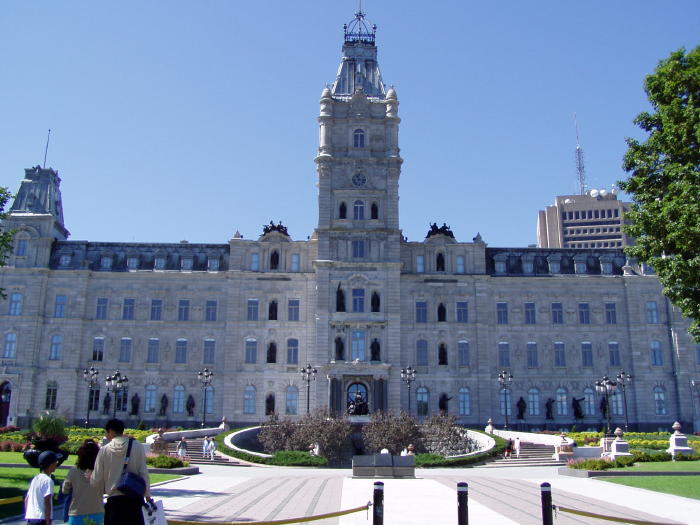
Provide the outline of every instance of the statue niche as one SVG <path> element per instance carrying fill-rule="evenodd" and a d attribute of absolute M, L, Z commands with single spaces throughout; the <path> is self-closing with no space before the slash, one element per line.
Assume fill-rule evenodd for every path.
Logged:
<path fill-rule="evenodd" d="M 336 361 L 340 361 L 344 360 L 344 344 L 343 339 L 339 336 L 335 338 L 335 359 Z"/>
<path fill-rule="evenodd" d="M 339 282 L 336 292 L 336 312 L 345 312 L 345 296 L 344 292 L 341 287 L 341 285 Z"/>
<path fill-rule="evenodd" d="M 380 312 L 380 298 L 379 294 L 375 291 L 372 293 L 371 300 L 371 312 Z"/>
<path fill-rule="evenodd" d="M 377 338 L 375 338 L 370 345 L 370 357 L 371 361 L 381 361 L 380 348 L 380 343 Z"/>

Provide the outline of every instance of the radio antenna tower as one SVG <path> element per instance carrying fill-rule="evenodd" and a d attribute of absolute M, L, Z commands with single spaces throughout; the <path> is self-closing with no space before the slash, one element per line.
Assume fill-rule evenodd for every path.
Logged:
<path fill-rule="evenodd" d="M 576 149 L 575 151 L 576 167 L 577 176 L 579 184 L 579 190 L 581 195 L 584 195 L 586 192 L 586 178 L 585 171 L 583 150 L 580 145 L 579 138 L 579 134 L 576 113 L 574 113 L 574 117 L 576 137 Z"/>

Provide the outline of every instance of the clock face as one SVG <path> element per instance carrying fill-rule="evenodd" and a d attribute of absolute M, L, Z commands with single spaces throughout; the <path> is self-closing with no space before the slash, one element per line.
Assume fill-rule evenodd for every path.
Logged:
<path fill-rule="evenodd" d="M 352 183 L 356 186 L 360 187 L 365 185 L 367 180 L 365 175 L 361 173 L 357 173 L 353 175 L 352 179 Z"/>

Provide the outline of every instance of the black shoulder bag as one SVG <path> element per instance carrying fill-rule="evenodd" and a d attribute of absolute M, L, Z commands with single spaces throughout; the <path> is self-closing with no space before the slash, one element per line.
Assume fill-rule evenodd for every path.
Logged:
<path fill-rule="evenodd" d="M 129 442 L 125 458 L 122 472 L 118 480 L 115 488 L 127 496 L 143 498 L 146 491 L 146 482 L 142 477 L 132 472 L 127 471 L 127 468 L 134 439 L 129 437 Z"/>

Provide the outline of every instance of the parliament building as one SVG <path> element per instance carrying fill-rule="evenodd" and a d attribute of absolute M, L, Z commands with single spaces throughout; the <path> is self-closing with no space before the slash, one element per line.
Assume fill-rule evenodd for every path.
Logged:
<path fill-rule="evenodd" d="M 433 224 L 423 240 L 411 243 L 402 234 L 399 217 L 399 186 L 402 164 L 399 145 L 400 116 L 397 90 L 385 88 L 377 60 L 375 31 L 359 12 L 345 29 L 341 60 L 334 82 L 321 92 L 317 157 L 318 225 L 307 240 L 294 240 L 282 224 L 270 223 L 255 241 L 237 234 L 221 244 L 71 241 L 64 221 L 58 172 L 39 166 L 27 169 L 3 227 L 15 230 L 14 245 L 0 273 L 0 286 L 8 296 L 0 302 L 0 424 L 26 425 L 47 409 L 67 416 L 72 422 L 101 424 L 115 413 L 130 424 L 198 426 L 203 416 L 214 426 L 224 417 L 231 425 L 260 423 L 269 413 L 301 417 L 308 408 L 345 412 L 360 398 L 365 412 L 406 410 L 420 419 L 444 410 L 466 426 L 483 427 L 488 420 L 522 429 L 601 428 L 609 415 L 614 426 L 667 431 L 676 419 L 698 429 L 698 399 L 691 380 L 700 377 L 700 350 L 687 333 L 689 323 L 667 300 L 653 271 L 627 260 L 620 248 L 491 248 L 478 236 L 461 240 L 448 226 Z M 595 388 L 604 375 L 613 380 L 623 370 L 632 377 L 605 398 Z M 104 380 L 118 371 L 128 378 L 128 388 L 108 387 Z M 209 386 L 197 374 L 206 368 L 214 373 Z M 415 381 L 406 382 L 401 369 L 415 369 Z M 92 367 L 100 372 L 91 384 L 83 373 Z M 306 377 L 299 371 L 308 364 L 317 372 Z M 505 370 L 505 383 L 496 378 Z"/>

